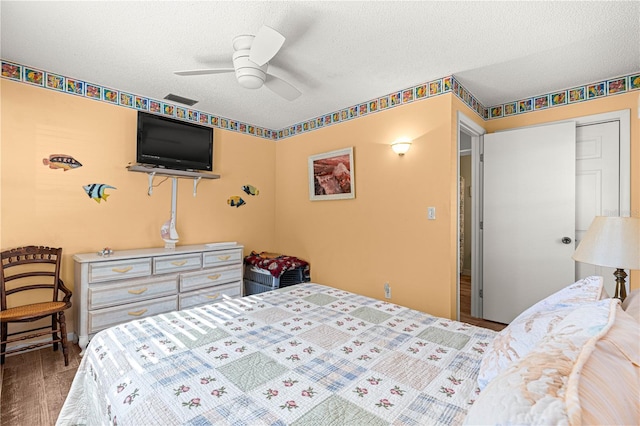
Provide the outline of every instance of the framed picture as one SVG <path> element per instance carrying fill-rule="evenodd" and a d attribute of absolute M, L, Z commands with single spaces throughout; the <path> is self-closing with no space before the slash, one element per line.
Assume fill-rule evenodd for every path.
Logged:
<path fill-rule="evenodd" d="M 353 147 L 347 148 L 310 156 L 308 160 L 309 186 L 310 200 L 325 200 L 348 199 L 355 198 L 354 163 L 353 160 Z"/>

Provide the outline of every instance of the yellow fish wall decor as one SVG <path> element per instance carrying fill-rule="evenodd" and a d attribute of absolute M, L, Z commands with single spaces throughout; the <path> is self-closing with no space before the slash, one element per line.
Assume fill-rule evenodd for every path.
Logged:
<path fill-rule="evenodd" d="M 231 207 L 235 207 L 237 208 L 247 203 L 239 196 L 234 195 L 234 196 L 229 197 L 228 201 L 227 199 L 227 205 L 228 203 Z"/>
<path fill-rule="evenodd" d="M 82 166 L 82 164 L 71 156 L 64 154 L 51 154 L 48 159 L 44 158 L 42 161 L 44 165 L 52 169 L 62 169 L 65 171 L 77 168 Z"/>
<path fill-rule="evenodd" d="M 254 196 L 259 195 L 259 191 L 255 186 L 251 185 L 245 185 L 241 187 L 243 188 L 242 189 L 246 194 Z"/>

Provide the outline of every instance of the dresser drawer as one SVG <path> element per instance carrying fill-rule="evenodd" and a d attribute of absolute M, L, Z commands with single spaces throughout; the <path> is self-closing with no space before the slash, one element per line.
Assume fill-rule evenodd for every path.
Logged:
<path fill-rule="evenodd" d="M 235 281 L 241 281 L 242 277 L 242 265 L 235 265 L 231 266 L 223 267 L 190 273 L 180 274 L 180 293 L 205 287 L 210 287 Z"/>
<path fill-rule="evenodd" d="M 205 289 L 198 290 L 185 293 L 179 295 L 179 309 L 186 309 L 200 305 L 221 301 L 226 299 L 239 297 L 241 292 L 241 282 L 233 282 L 235 283 L 216 286 Z"/>
<path fill-rule="evenodd" d="M 101 282 L 122 279 L 126 279 L 139 277 L 150 276 L 152 272 L 151 265 L 151 258 L 136 258 L 132 259 L 98 262 L 90 263 L 88 269 L 88 273 L 89 283 Z"/>
<path fill-rule="evenodd" d="M 206 252 L 203 254 L 204 258 L 203 267 L 211 267 L 234 263 L 242 263 L 243 255 L 242 249 L 230 249 L 226 250 L 211 252 Z"/>
<path fill-rule="evenodd" d="M 89 286 L 88 293 L 89 309 L 96 309 L 100 308 L 145 300 L 162 296 L 172 295 L 177 293 L 178 278 L 176 274 L 160 278 L 151 278 L 129 280 L 112 284 L 97 284 Z"/>
<path fill-rule="evenodd" d="M 173 311 L 177 309 L 177 295 L 160 298 L 114 307 L 91 311 L 88 314 L 88 332 L 92 334 L 103 329 L 129 321 L 159 314 Z"/>
<path fill-rule="evenodd" d="M 162 256 L 153 258 L 153 268 L 154 274 L 161 274 L 189 270 L 200 269 L 202 265 L 202 257 L 200 253 L 193 254 Z"/>

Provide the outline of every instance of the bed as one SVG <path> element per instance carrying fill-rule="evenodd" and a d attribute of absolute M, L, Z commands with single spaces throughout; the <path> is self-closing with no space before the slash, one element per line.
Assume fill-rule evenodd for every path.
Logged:
<path fill-rule="evenodd" d="M 515 418 L 554 420 L 554 416 L 540 417 L 538 407 L 529 392 L 518 404 L 523 408 L 515 413 L 510 405 L 507 419 L 492 418 L 491 414 L 504 391 L 519 397 L 509 386 L 523 387 L 523 380 L 514 380 L 512 367 L 531 356 L 517 346 L 520 356 L 501 369 L 499 360 L 487 356 L 487 352 L 499 355 L 512 345 L 517 331 L 514 327 L 505 335 L 471 325 L 437 317 L 396 305 L 322 285 L 306 283 L 261 294 L 156 316 L 123 324 L 97 333 L 88 346 L 56 424 L 207 425 L 310 424 L 359 425 L 405 424 L 409 425 L 514 422 Z M 586 327 L 591 335 L 600 322 L 611 321 L 611 313 L 622 309 L 616 299 L 603 299 L 593 279 L 590 300 L 560 301 L 565 307 L 571 304 L 601 304 L 602 315 L 589 305 L 589 317 L 596 317 Z M 584 282 L 568 296 L 586 293 Z M 550 413 L 572 419 L 566 410 Z M 559 305 L 553 299 L 546 302 L 545 309 Z M 539 341 L 528 350 L 535 356 Z M 507 350 L 508 358 L 514 358 L 512 351 Z M 555 325 L 562 329 L 564 319 Z"/>

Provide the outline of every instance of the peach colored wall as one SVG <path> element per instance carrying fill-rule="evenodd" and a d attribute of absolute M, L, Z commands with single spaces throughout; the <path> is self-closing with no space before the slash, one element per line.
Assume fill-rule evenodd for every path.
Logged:
<path fill-rule="evenodd" d="M 127 172 L 128 163 L 135 162 L 136 142 L 136 111 L 1 79 L 1 170 L 0 249 L 32 244 L 64 247 L 62 276 L 69 287 L 73 288 L 73 254 L 98 251 L 107 245 L 115 250 L 164 246 L 159 234 L 160 226 L 170 217 L 171 195 L 171 178 L 161 184 L 163 177 L 156 177 L 152 196 L 147 195 L 147 174 Z M 181 245 L 223 241 L 237 241 L 245 246 L 245 251 L 274 245 L 275 157 L 276 144 L 269 140 L 216 129 L 214 136 L 214 171 L 223 177 L 218 180 L 201 180 L 196 199 L 192 195 L 192 180 L 178 179 L 177 226 Z M 57 153 L 69 154 L 82 163 L 82 167 L 69 171 L 53 170 L 43 165 L 42 159 Z M 118 188 L 109 190 L 109 199 L 98 204 L 88 197 L 82 186 L 90 183 L 104 183 Z M 248 203 L 238 209 L 227 205 L 227 197 L 238 194 Z M 243 184 L 252 184 L 260 189 L 260 196 L 250 197 L 240 190 Z"/>
<path fill-rule="evenodd" d="M 623 109 L 631 108 L 632 171 L 632 209 L 637 216 L 640 202 L 639 162 L 637 92 L 504 119 L 484 122 L 460 100 L 452 95 L 429 99 L 277 142 L 276 161 L 276 247 L 278 251 L 307 258 L 312 263 L 312 280 L 380 299 L 384 298 L 383 285 L 385 281 L 391 282 L 393 302 L 452 319 L 456 313 L 456 258 L 457 154 L 456 147 L 458 110 L 489 132 Z M 341 201 L 308 201 L 307 156 L 354 145 L 356 184 L 356 199 Z M 389 145 L 395 138 L 406 135 L 417 138 L 408 154 L 401 159 L 390 150 Z M 426 221 L 426 206 L 437 206 L 437 220 Z M 632 272 L 632 288 L 638 287 L 637 272 Z"/>
<path fill-rule="evenodd" d="M 533 125 L 555 121 L 621 110 L 630 109 L 631 145 L 631 216 L 640 217 L 640 120 L 638 116 L 638 105 L 640 101 L 640 93 L 636 92 L 623 94 L 561 107 L 499 119 L 487 121 L 484 125 L 488 132 Z M 640 271 L 632 271 L 630 281 L 630 288 L 640 288 Z"/>
<path fill-rule="evenodd" d="M 279 141 L 276 150 L 276 250 L 307 259 L 311 262 L 312 280 L 384 300 L 383 284 L 388 280 L 392 290 L 392 302 L 448 318 L 455 314 L 455 233 L 455 203 L 452 192 L 456 179 L 456 146 L 452 131 L 451 95 L 443 95 Z M 309 201 L 307 160 L 309 155 L 354 146 L 355 180 L 356 198 L 351 200 Z M 391 150 L 390 143 L 402 135 L 413 139 L 413 144 L 406 156 L 400 157 Z M 427 220 L 427 206 L 436 206 L 436 220 Z"/>
<path fill-rule="evenodd" d="M 306 258 L 312 263 L 312 280 L 384 300 L 383 283 L 388 280 L 392 289 L 391 301 L 444 317 L 455 318 L 456 302 L 457 111 L 461 111 L 488 132 L 622 109 L 631 108 L 632 170 L 632 209 L 636 216 L 640 210 L 640 129 L 637 112 L 638 92 L 559 108 L 484 122 L 454 95 L 443 95 L 275 142 L 216 129 L 215 135 L 215 170 L 223 179 L 200 182 L 197 199 L 191 196 L 191 181 L 179 180 L 178 227 L 182 244 L 232 240 L 242 242 L 248 250 L 273 250 Z M 135 111 L 9 81 L 0 80 L 2 135 L 0 147 L 0 245 L 1 249 L 32 243 L 64 246 L 65 252 L 63 279 L 72 284 L 72 253 L 94 251 L 108 245 L 115 249 L 160 246 L 159 227 L 169 217 L 171 181 L 164 182 L 147 197 L 147 175 L 127 172 L 124 166 L 135 160 Z M 349 201 L 309 201 L 307 161 L 308 155 L 354 146 L 356 198 Z M 85 165 L 73 171 L 49 170 L 40 160 L 52 153 L 69 153 Z M 108 201 L 97 204 L 85 195 L 81 185 L 96 182 L 115 186 Z M 403 158 L 394 154 L 388 145 L 401 135 L 414 139 L 412 148 Z M 238 209 L 227 207 L 226 198 L 235 194 L 242 195 L 249 204 Z M 239 188 L 249 182 L 261 189 L 258 197 L 245 196 Z M 429 222 L 426 217 L 427 206 L 436 206 L 438 219 Z M 638 288 L 638 273 L 632 273 L 632 287 Z"/>

